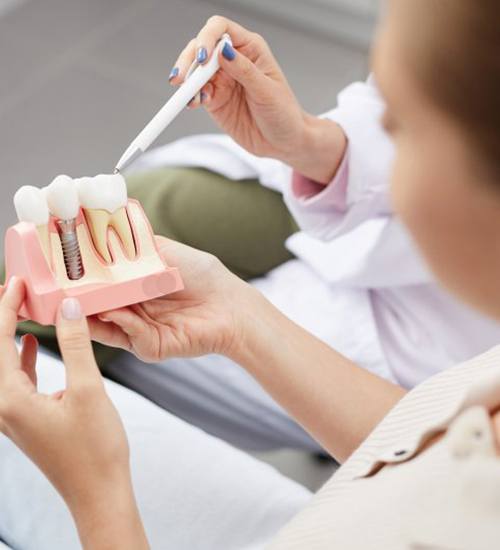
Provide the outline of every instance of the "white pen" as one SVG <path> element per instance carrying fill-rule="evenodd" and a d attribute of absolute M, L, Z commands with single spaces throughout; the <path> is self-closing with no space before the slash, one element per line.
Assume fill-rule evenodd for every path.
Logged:
<path fill-rule="evenodd" d="M 231 45 L 231 40 L 228 34 L 224 34 L 216 46 L 210 59 L 203 65 L 197 65 L 193 71 L 189 73 L 184 82 L 179 88 L 132 142 L 126 150 L 116 165 L 115 172 L 121 172 L 134 161 L 145 152 L 167 127 L 188 104 L 191 100 L 215 74 L 220 69 L 219 58 L 219 53 L 227 42 Z"/>

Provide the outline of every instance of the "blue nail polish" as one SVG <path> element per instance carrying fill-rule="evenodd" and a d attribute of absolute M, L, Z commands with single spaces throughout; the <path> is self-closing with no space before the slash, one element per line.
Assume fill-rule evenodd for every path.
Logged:
<path fill-rule="evenodd" d="M 205 47 L 201 47 L 198 49 L 197 56 L 197 62 L 201 64 L 205 62 L 206 61 L 208 56 L 207 50 Z"/>
<path fill-rule="evenodd" d="M 171 80 L 177 76 L 178 76 L 179 72 L 179 68 L 177 67 L 173 67 L 171 71 L 169 76 L 169 80 Z"/>
<path fill-rule="evenodd" d="M 200 91 L 200 103 L 203 103 L 206 98 L 207 98 L 207 94 L 206 93 L 202 91 L 201 93 Z"/>
<path fill-rule="evenodd" d="M 230 61 L 231 61 L 235 58 L 236 54 L 235 50 L 233 48 L 230 44 L 226 42 L 223 47 L 222 52 L 223 57 Z"/>

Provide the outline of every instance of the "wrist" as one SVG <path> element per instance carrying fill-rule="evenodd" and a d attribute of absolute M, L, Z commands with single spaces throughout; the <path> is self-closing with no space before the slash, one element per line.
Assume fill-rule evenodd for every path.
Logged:
<path fill-rule="evenodd" d="M 91 482 L 86 489 L 66 501 L 75 522 L 83 548 L 89 548 L 103 550 L 119 547 L 125 550 L 139 550 L 149 548 L 132 487 L 131 476 L 127 473 L 116 478 L 94 486 Z"/>
<path fill-rule="evenodd" d="M 295 151 L 282 160 L 288 164 L 296 171 L 307 178 L 326 185 L 333 179 L 343 159 L 347 146 L 347 139 L 341 127 L 335 122 L 328 119 L 324 119 L 305 113 L 300 139 Z"/>
<path fill-rule="evenodd" d="M 273 345 L 273 334 L 276 334 L 276 329 L 278 318 L 282 315 L 258 290 L 248 284 L 243 301 L 239 306 L 238 320 L 235 324 L 236 328 L 231 345 L 228 349 L 226 355 L 235 362 L 245 367 L 253 363 L 256 355 L 260 355 L 260 350 Z"/>

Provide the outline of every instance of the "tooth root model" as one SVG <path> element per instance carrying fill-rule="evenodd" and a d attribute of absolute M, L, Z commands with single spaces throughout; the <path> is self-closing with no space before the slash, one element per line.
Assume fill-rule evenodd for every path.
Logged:
<path fill-rule="evenodd" d="M 45 189 L 45 194 L 50 212 L 58 218 L 57 225 L 61 241 L 65 264 L 68 278 L 72 280 L 78 280 L 83 277 L 84 271 L 79 243 L 76 228 L 76 219 L 78 215 L 80 206 L 78 199 L 78 192 L 74 180 L 67 176 L 62 175 L 55 178 L 49 186 Z"/>
<path fill-rule="evenodd" d="M 116 232 L 128 258 L 133 261 L 137 253 L 135 242 L 126 209 L 128 199 L 125 179 L 119 174 L 114 175 L 100 175 L 93 178 L 80 178 L 77 183 L 80 204 L 82 205 L 95 247 L 106 263 L 110 264 L 113 260 L 109 248 L 108 232 L 110 227 Z"/>
<path fill-rule="evenodd" d="M 41 243 L 44 254 L 50 264 L 51 258 L 50 250 L 49 221 L 50 215 L 45 196 L 41 189 L 33 186 L 22 186 L 16 193 L 14 197 L 14 204 L 17 215 L 20 222 L 29 222 L 35 224 Z"/>

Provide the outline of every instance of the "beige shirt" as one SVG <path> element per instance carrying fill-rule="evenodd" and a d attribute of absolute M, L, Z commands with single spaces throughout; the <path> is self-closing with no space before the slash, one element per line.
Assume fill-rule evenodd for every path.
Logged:
<path fill-rule="evenodd" d="M 377 427 L 360 447 L 315 496 L 307 507 L 290 522 L 270 545 L 270 549 L 345 550 L 486 550 L 500 548 L 500 458 L 497 454 L 489 413 L 500 405 L 500 346 L 481 356 L 434 376 L 407 394 Z M 425 443 L 436 434 L 445 432 L 443 438 L 423 450 Z"/>

